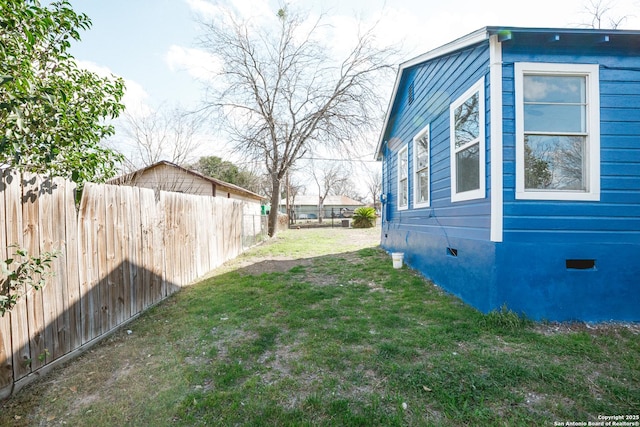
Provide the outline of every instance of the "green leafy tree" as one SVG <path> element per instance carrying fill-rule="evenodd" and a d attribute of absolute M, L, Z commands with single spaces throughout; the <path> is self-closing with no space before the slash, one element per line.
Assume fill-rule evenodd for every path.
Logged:
<path fill-rule="evenodd" d="M 240 168 L 231 162 L 223 160 L 219 157 L 215 156 L 206 156 L 201 158 L 194 164 L 189 167 L 205 175 L 236 185 L 254 192 L 260 191 L 260 177 L 250 171 Z"/>
<path fill-rule="evenodd" d="M 121 159 L 119 155 L 99 144 L 102 139 L 115 133 L 113 126 L 105 123 L 104 119 L 117 117 L 124 107 L 120 102 L 124 91 L 124 81 L 118 77 L 104 78 L 78 67 L 69 51 L 72 41 L 80 41 L 79 30 L 87 30 L 92 23 L 87 15 L 75 13 L 67 1 L 55 1 L 44 7 L 36 0 L 0 0 L 0 163 L 18 170 L 52 174 L 69 178 L 77 182 L 104 180 L 114 175 L 116 163 Z"/>

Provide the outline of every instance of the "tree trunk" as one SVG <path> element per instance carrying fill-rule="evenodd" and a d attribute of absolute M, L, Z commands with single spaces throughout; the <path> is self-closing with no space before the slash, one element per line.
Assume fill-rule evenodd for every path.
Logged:
<path fill-rule="evenodd" d="M 278 218 L 278 213 L 280 197 L 280 193 L 281 179 L 276 176 L 272 176 L 272 191 L 270 203 L 270 210 L 268 218 L 268 235 L 271 237 L 275 236 L 277 232 Z"/>

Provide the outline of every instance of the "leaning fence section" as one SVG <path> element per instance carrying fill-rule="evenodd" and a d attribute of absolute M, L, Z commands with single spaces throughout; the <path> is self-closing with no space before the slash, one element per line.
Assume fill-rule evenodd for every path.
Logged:
<path fill-rule="evenodd" d="M 40 291 L 28 290 L 9 313 L 0 318 L 0 399 L 44 369 L 72 356 L 149 307 L 261 240 L 266 228 L 259 213 L 260 205 L 230 199 L 161 192 L 135 187 L 86 184 L 78 204 L 75 184 L 65 180 L 3 171 L 0 177 L 0 263 L 14 257 L 14 266 L 21 260 L 14 256 L 16 248 L 22 248 L 33 258 L 50 251 L 56 253 L 51 269 L 53 274 L 45 277 L 46 286 Z M 4 284 L 7 276 L 0 272 L 0 284 Z"/>

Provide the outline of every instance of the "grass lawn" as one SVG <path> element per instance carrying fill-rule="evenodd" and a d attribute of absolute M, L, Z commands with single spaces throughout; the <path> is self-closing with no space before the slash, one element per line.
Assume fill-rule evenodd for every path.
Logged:
<path fill-rule="evenodd" d="M 636 325 L 600 325 L 533 323 L 505 310 L 484 315 L 460 302 L 407 268 L 393 270 L 391 258 L 374 243 L 381 230 L 335 229 L 286 230 L 276 239 L 252 250 L 198 283 L 181 291 L 70 363 L 0 403 L 0 425 L 139 426 L 305 426 L 437 426 L 550 425 L 562 422 L 598 421 L 598 416 L 640 415 L 640 328 Z"/>

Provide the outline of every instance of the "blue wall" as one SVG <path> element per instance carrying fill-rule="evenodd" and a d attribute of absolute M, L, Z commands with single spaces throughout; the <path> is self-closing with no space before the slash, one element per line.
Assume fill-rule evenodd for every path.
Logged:
<path fill-rule="evenodd" d="M 640 58 L 626 53 L 619 56 L 604 44 L 593 44 L 579 49 L 545 44 L 519 44 L 517 38 L 504 44 L 503 55 L 504 234 L 504 242 L 498 245 L 496 261 L 500 267 L 496 282 L 498 289 L 496 303 L 507 302 L 510 307 L 537 319 L 572 320 L 640 320 L 640 113 Z M 515 200 L 515 162 L 514 63 L 523 61 L 600 64 L 601 168 L 601 186 L 600 201 L 591 202 L 527 200 Z M 567 269 L 566 261 L 572 259 L 594 260 L 595 268 L 586 270 Z"/>
<path fill-rule="evenodd" d="M 503 124 L 503 169 L 504 229 L 503 242 L 489 242 L 490 210 L 490 139 L 489 78 L 485 79 L 487 186 L 487 198 L 455 203 L 450 203 L 449 104 L 489 72 L 488 42 L 406 69 L 399 85 L 385 134 L 383 191 L 388 194 L 382 230 L 382 246 L 388 250 L 405 252 L 406 262 L 445 289 L 484 312 L 499 308 L 503 304 L 534 319 L 599 321 L 604 320 L 640 320 L 640 112 L 640 52 L 617 52 L 604 45 L 579 46 L 551 45 L 517 37 L 503 44 L 503 111 L 498 114 Z M 598 202 L 515 200 L 515 124 L 514 63 L 518 61 L 600 63 L 601 145 L 601 196 Z M 419 209 L 413 207 L 413 166 L 412 139 L 429 122 L 431 127 L 431 207 Z M 397 211 L 397 151 L 409 143 L 409 210 Z M 567 268 L 567 260 L 594 260 L 594 267 L 584 270 Z M 406 97 L 408 85 L 415 84 L 415 100 L 410 106 Z M 447 248 L 457 248 L 457 257 L 447 252 Z"/>
<path fill-rule="evenodd" d="M 496 280 L 497 289 L 495 302 L 499 305 L 501 301 L 506 302 L 511 309 L 518 312 L 524 312 L 528 317 L 536 319 L 604 321 L 612 319 L 630 321 L 639 319 L 638 259 L 639 253 L 638 245 L 619 244 L 579 245 L 560 243 L 546 244 L 516 243 L 498 245 L 496 261 L 500 266 Z M 567 269 L 566 259 L 595 259 L 596 268 L 584 270 Z"/>
<path fill-rule="evenodd" d="M 449 106 L 479 80 L 485 76 L 485 136 L 490 137 L 490 120 L 488 80 L 489 60 L 488 45 L 480 44 L 417 66 L 406 72 L 400 82 L 387 131 L 383 169 L 383 190 L 388 196 L 383 219 L 382 246 L 390 251 L 405 251 L 405 261 L 435 283 L 461 298 L 466 302 L 484 311 L 492 309 L 488 284 L 493 283 L 494 245 L 489 241 L 490 229 L 490 197 L 451 204 L 450 145 Z M 430 175 L 431 179 L 430 206 L 425 208 L 414 208 L 414 189 L 413 138 L 430 123 L 431 151 Z M 408 144 L 409 153 L 409 210 L 397 211 L 397 152 Z M 408 88 L 413 81 L 415 101 L 410 106 L 407 98 Z M 457 249 L 456 258 L 447 252 L 447 248 Z M 487 194 L 490 194 L 488 171 L 487 167 Z M 487 147 L 487 159 L 491 156 Z"/>
<path fill-rule="evenodd" d="M 390 125 L 386 135 L 384 176 L 383 191 L 388 194 L 385 220 L 396 226 L 411 227 L 426 227 L 437 233 L 437 228 L 446 227 L 451 238 L 457 236 L 485 240 L 489 239 L 490 223 L 490 198 L 450 204 L 451 191 L 449 144 L 449 108 L 451 103 L 487 74 L 489 57 L 487 45 L 479 45 L 416 67 L 406 73 L 399 85 L 398 96 L 392 110 Z M 431 127 L 431 204 L 429 208 L 414 209 L 413 150 L 413 139 L 429 123 Z M 397 211 L 397 152 L 408 144 L 409 150 L 409 210 Z M 413 81 L 415 100 L 410 106 L 407 97 L 408 87 Z M 485 103 L 487 123 L 485 134 L 489 136 L 488 90 L 484 89 L 487 99 Z M 438 220 L 427 221 L 435 215 Z"/>
<path fill-rule="evenodd" d="M 605 46 L 588 54 L 584 51 L 579 55 L 565 53 L 561 50 L 556 55 L 548 46 L 530 46 L 525 50 L 516 44 L 505 43 L 503 57 L 504 120 L 503 131 L 504 141 L 504 242 L 572 242 L 576 244 L 599 243 L 640 243 L 640 70 L 640 48 L 636 56 L 620 57 L 598 54 L 607 51 Z M 534 60 L 539 62 L 600 63 L 601 141 L 601 201 L 589 202 L 572 202 L 515 200 L 515 123 L 513 81 L 513 63 Z"/>

